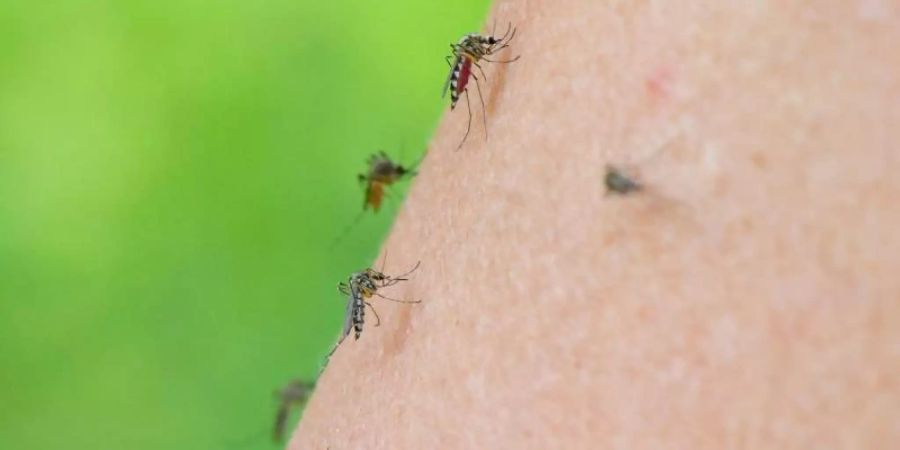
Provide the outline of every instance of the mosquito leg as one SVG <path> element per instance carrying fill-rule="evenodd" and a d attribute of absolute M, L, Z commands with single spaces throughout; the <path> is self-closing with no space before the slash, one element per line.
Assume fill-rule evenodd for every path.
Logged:
<path fill-rule="evenodd" d="M 487 79 L 486 74 L 485 74 L 481 65 L 477 63 L 473 64 L 478 68 L 484 80 L 487 81 Z"/>
<path fill-rule="evenodd" d="M 469 97 L 468 90 L 465 90 L 468 113 L 468 119 L 466 131 L 463 138 L 458 146 L 456 150 L 460 150 L 466 140 L 468 135 L 470 131 L 472 115 Z"/>
<path fill-rule="evenodd" d="M 334 249 L 343 239 L 347 237 L 352 230 L 360 221 L 364 217 L 366 209 L 366 203 L 364 203 L 364 207 L 363 211 L 360 211 L 354 219 L 331 243 L 328 248 L 330 250 Z"/>
<path fill-rule="evenodd" d="M 399 207 L 399 203 L 398 197 L 394 195 L 393 191 L 386 187 L 384 196 L 387 198 L 391 205 L 395 207 Z"/>
<path fill-rule="evenodd" d="M 485 61 L 492 63 L 496 63 L 505 64 L 514 62 L 518 60 L 520 60 L 519 59 L 521 55 L 518 55 L 512 59 L 508 60 L 492 60 L 485 57 L 481 58 L 484 62 Z"/>
<path fill-rule="evenodd" d="M 379 327 L 381 322 L 380 318 L 377 312 L 371 303 L 367 302 L 364 302 L 372 311 L 376 319 L 376 324 L 373 326 Z"/>
<path fill-rule="evenodd" d="M 478 78 L 473 75 L 473 79 L 474 78 L 480 101 L 482 108 L 483 126 L 484 124 L 485 137 L 486 141 L 488 138 L 488 132 L 486 118 L 486 109 L 484 103 L 482 94 L 480 88 L 480 84 Z"/>
<path fill-rule="evenodd" d="M 382 257 L 382 263 L 380 269 L 379 268 L 379 273 L 383 273 L 384 268 L 386 263 L 387 254 L 387 250 L 386 248 Z"/>
<path fill-rule="evenodd" d="M 420 303 L 423 301 L 421 300 L 410 301 L 408 300 L 400 300 L 384 296 L 376 292 L 374 295 L 386 300 L 395 302 L 400 303 L 413 304 Z"/>

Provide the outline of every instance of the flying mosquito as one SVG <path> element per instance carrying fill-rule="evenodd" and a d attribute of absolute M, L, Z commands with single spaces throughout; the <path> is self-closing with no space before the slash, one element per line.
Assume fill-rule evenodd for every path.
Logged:
<path fill-rule="evenodd" d="M 468 120 L 465 134 L 457 149 L 462 147 L 470 131 L 472 118 L 472 114 L 468 91 L 469 78 L 474 79 L 482 108 L 482 113 L 486 139 L 487 137 L 486 112 L 478 78 L 473 71 L 473 66 L 478 68 L 483 78 L 487 79 L 480 62 L 499 63 L 511 63 L 517 61 L 520 55 L 508 60 L 495 60 L 488 58 L 508 47 L 515 36 L 516 30 L 510 23 L 506 32 L 499 38 L 492 34 L 487 36 L 475 33 L 465 35 L 455 44 L 450 44 L 451 54 L 445 58 L 451 70 L 443 88 L 443 97 L 449 89 L 451 97 L 451 111 L 454 110 L 460 96 L 465 92 L 468 111 Z"/>
<path fill-rule="evenodd" d="M 382 150 L 377 153 L 371 155 L 367 161 L 369 167 L 367 172 L 358 174 L 357 178 L 360 183 L 364 183 L 366 188 L 363 209 L 365 210 L 371 207 L 376 214 L 379 210 L 385 193 L 385 188 L 405 178 L 416 175 L 415 168 L 418 164 L 418 161 L 412 168 L 407 168 L 400 164 L 393 162 L 387 154 Z"/>
<path fill-rule="evenodd" d="M 315 381 L 309 381 L 298 379 L 291 381 L 286 385 L 280 389 L 275 391 L 274 395 L 280 402 L 274 424 L 272 437 L 275 442 L 282 442 L 284 437 L 287 422 L 291 412 L 295 409 L 303 407 L 315 387 Z"/>
<path fill-rule="evenodd" d="M 365 306 L 371 308 L 376 320 L 375 326 L 380 326 L 380 318 L 371 303 L 366 300 L 374 296 L 387 300 L 402 303 L 412 304 L 421 302 L 421 300 L 409 301 L 394 299 L 378 293 L 379 289 L 392 286 L 402 281 L 408 281 L 406 277 L 415 271 L 421 263 L 417 262 L 415 266 L 404 274 L 394 277 L 385 274 L 380 271 L 369 268 L 351 274 L 346 281 L 339 284 L 338 289 L 342 294 L 348 296 L 344 325 L 339 339 L 328 356 L 330 357 L 347 336 L 353 331 L 355 340 L 360 338 L 365 320 Z"/>
<path fill-rule="evenodd" d="M 367 162 L 368 168 L 366 172 L 356 175 L 359 183 L 365 185 L 363 208 L 353 220 L 332 242 L 329 248 L 336 246 L 359 222 L 370 207 L 375 213 L 379 211 L 384 198 L 387 193 L 387 188 L 395 183 L 416 175 L 416 169 L 421 161 L 421 158 L 411 166 L 407 167 L 393 161 L 383 150 L 369 156 Z"/>
<path fill-rule="evenodd" d="M 278 444 L 284 440 L 287 429 L 288 421 L 292 412 L 303 408 L 316 385 L 315 381 L 295 379 L 272 393 L 279 404 L 271 432 L 267 427 L 258 432 L 239 440 L 227 444 L 224 448 L 234 450 L 239 450 L 256 446 L 266 434 L 271 433 L 271 439 Z"/>

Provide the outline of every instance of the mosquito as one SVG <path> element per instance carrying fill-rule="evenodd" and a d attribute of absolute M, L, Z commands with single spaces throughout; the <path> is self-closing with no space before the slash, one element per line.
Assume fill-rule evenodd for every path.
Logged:
<path fill-rule="evenodd" d="M 416 169 L 421 161 L 421 157 L 410 168 L 395 162 L 384 151 L 380 150 L 369 157 L 367 161 L 368 168 L 366 172 L 357 175 L 358 182 L 365 186 L 363 209 L 353 220 L 332 242 L 329 248 L 336 246 L 359 222 L 370 207 L 375 213 L 379 211 L 388 187 L 395 183 L 416 175 Z"/>
<path fill-rule="evenodd" d="M 508 47 L 515 36 L 516 30 L 510 23 L 506 32 L 499 38 L 492 34 L 487 36 L 475 33 L 465 35 L 455 44 L 450 44 L 451 54 L 445 58 L 451 69 L 443 88 L 443 97 L 449 89 L 451 97 L 451 111 L 454 110 L 461 95 L 465 92 L 468 111 L 468 120 L 465 134 L 457 149 L 458 151 L 466 140 L 471 128 L 472 114 L 468 91 L 469 78 L 474 79 L 482 108 L 482 114 L 486 140 L 487 138 L 486 112 L 478 78 L 473 71 L 473 66 L 478 68 L 483 78 L 487 79 L 480 62 L 499 63 L 511 63 L 517 61 L 521 55 L 508 60 L 495 60 L 488 58 Z"/>
<path fill-rule="evenodd" d="M 643 185 L 632 178 L 628 176 L 619 169 L 611 165 L 607 165 L 606 168 L 605 183 L 608 193 L 614 193 L 622 195 L 625 195 L 643 190 Z"/>
<path fill-rule="evenodd" d="M 379 210 L 384 196 L 385 188 L 407 177 L 416 176 L 415 168 L 419 165 L 417 161 L 411 168 L 407 168 L 400 164 L 393 162 L 387 154 L 383 151 L 379 152 L 371 155 L 367 161 L 369 168 L 367 173 L 360 173 L 357 177 L 359 182 L 365 184 L 366 188 L 363 209 L 365 210 L 371 207 L 376 214 Z"/>
<path fill-rule="evenodd" d="M 263 429 L 252 435 L 226 445 L 225 448 L 236 450 L 254 446 L 260 440 L 267 434 L 271 432 L 271 437 L 274 442 L 278 443 L 282 442 L 285 436 L 286 429 L 291 413 L 296 410 L 302 409 L 316 385 L 315 380 L 311 381 L 299 379 L 294 379 L 281 388 L 274 391 L 273 394 L 275 398 L 279 403 L 278 409 L 276 414 L 274 424 L 271 430 Z"/>
<path fill-rule="evenodd" d="M 378 293 L 379 289 L 392 286 L 402 281 L 407 281 L 409 275 L 419 268 L 420 262 L 417 262 L 415 266 L 404 274 L 394 277 L 387 275 L 380 271 L 369 268 L 351 274 L 346 281 L 339 284 L 338 288 L 339 292 L 348 297 L 344 324 L 341 336 L 328 356 L 330 357 L 347 336 L 353 331 L 355 340 L 360 338 L 365 320 L 365 306 L 371 308 L 376 320 L 375 326 L 380 326 L 380 318 L 371 303 L 366 300 L 374 296 L 387 300 L 402 303 L 412 304 L 421 302 L 421 300 L 408 301 L 391 298 Z"/>
<path fill-rule="evenodd" d="M 280 402 L 274 424 L 272 437 L 275 442 L 282 442 L 283 440 L 288 419 L 292 410 L 302 407 L 307 401 L 315 386 L 315 381 L 309 381 L 298 379 L 291 381 L 286 385 L 280 389 L 275 391 L 274 395 Z"/>

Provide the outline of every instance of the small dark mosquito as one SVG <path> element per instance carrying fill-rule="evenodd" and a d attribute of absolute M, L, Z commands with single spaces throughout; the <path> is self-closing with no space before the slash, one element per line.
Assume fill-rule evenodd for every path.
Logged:
<path fill-rule="evenodd" d="M 643 185 L 633 179 L 617 168 L 611 165 L 607 165 L 606 168 L 605 183 L 608 193 L 614 193 L 622 195 L 625 195 L 643 190 Z"/>
<path fill-rule="evenodd" d="M 380 294 L 377 290 L 408 280 L 407 276 L 414 272 L 419 266 L 421 262 L 417 262 L 413 268 L 400 276 L 393 277 L 376 270 L 369 268 L 351 274 L 347 281 L 339 284 L 338 289 L 342 294 L 348 296 L 344 325 L 339 340 L 329 354 L 329 358 L 353 329 L 355 340 L 360 338 L 365 320 L 365 306 L 371 308 L 376 320 L 375 326 L 380 326 L 380 318 L 371 303 L 366 300 L 374 296 L 390 301 L 412 304 L 421 302 L 421 300 L 409 301 L 394 299 Z"/>
<path fill-rule="evenodd" d="M 478 68 L 483 78 L 487 79 L 480 62 L 501 63 L 510 63 L 518 61 L 520 54 L 509 60 L 494 60 L 487 58 L 510 46 L 510 42 L 515 38 L 516 30 L 510 23 L 506 32 L 499 38 L 491 34 L 486 36 L 475 33 L 465 35 L 455 44 L 451 44 L 451 54 L 445 58 L 451 70 L 443 88 L 443 96 L 450 90 L 451 100 L 451 111 L 455 108 L 460 96 L 465 92 L 468 109 L 468 121 L 465 134 L 457 149 L 461 148 L 471 130 L 472 113 L 467 89 L 470 77 L 474 79 L 482 107 L 482 113 L 486 139 L 487 137 L 486 112 L 478 78 L 473 72 L 473 66 Z"/>
<path fill-rule="evenodd" d="M 367 172 L 358 174 L 358 179 L 360 183 L 365 183 L 366 188 L 363 209 L 365 210 L 371 207 L 376 214 L 379 210 L 385 193 L 385 188 L 407 177 L 416 175 L 415 168 L 418 164 L 417 162 L 412 168 L 407 168 L 400 164 L 393 162 L 384 151 L 380 151 L 370 156 L 368 161 L 369 168 Z"/>
<path fill-rule="evenodd" d="M 275 442 L 282 442 L 283 440 L 288 419 L 292 410 L 296 408 L 301 408 L 307 401 L 315 386 L 315 381 L 310 381 L 297 379 L 291 381 L 286 385 L 280 389 L 275 391 L 274 396 L 280 401 L 274 424 L 272 437 Z"/>

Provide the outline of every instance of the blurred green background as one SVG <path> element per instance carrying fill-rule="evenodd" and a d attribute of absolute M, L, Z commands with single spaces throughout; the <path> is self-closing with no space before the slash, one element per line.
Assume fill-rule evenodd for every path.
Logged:
<path fill-rule="evenodd" d="M 370 264 L 400 204 L 397 194 L 377 216 L 367 215 L 337 248 L 329 250 L 329 242 L 360 213 L 363 193 L 355 179 L 369 154 L 381 147 L 407 164 L 418 158 L 445 107 L 439 93 L 448 69 L 443 57 L 461 34 L 478 29 L 488 7 L 487 0 L 402 1 L 52 1 L 0 1 L 0 449 L 138 449 L 273 448 L 267 437 L 276 408 L 271 392 L 293 377 L 313 377 L 340 330 L 344 305 L 334 286 L 352 271 Z"/>

